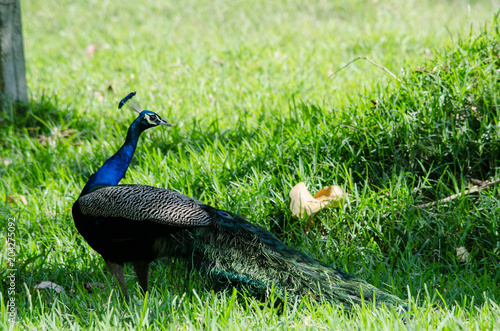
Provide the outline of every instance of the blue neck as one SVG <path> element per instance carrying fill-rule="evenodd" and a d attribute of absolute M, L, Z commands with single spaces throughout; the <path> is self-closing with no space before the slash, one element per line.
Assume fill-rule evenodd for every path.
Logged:
<path fill-rule="evenodd" d="M 140 126 L 140 120 L 138 117 L 131 125 L 128 130 L 126 140 L 120 149 L 99 168 L 99 170 L 92 175 L 87 182 L 80 195 L 80 197 L 90 192 L 97 186 L 112 186 L 118 184 L 125 174 L 136 149 L 140 134 L 146 129 Z"/>

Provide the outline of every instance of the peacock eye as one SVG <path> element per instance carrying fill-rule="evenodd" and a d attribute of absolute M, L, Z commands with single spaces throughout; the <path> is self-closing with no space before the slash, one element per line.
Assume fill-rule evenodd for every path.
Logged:
<path fill-rule="evenodd" d="M 218 214 L 224 217 L 229 219 L 233 219 L 233 217 L 228 213 L 224 211 L 220 211 L 219 209 Z"/>
<path fill-rule="evenodd" d="M 156 121 L 157 120 L 157 116 L 155 115 L 151 115 L 150 117 L 152 121 Z"/>

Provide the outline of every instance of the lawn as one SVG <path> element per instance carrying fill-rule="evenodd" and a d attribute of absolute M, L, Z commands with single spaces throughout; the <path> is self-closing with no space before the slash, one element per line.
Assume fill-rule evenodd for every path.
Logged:
<path fill-rule="evenodd" d="M 317 329 L 500 329 L 500 190 L 495 184 L 477 194 L 467 194 L 469 188 L 500 179 L 500 23 L 496 22 L 500 1 L 275 1 L 127 1 L 22 1 L 23 30 L 30 106 L 21 110 L 4 104 L 0 116 L 0 223 L 6 244 L 0 248 L 1 329 Z M 211 281 L 176 259 L 161 259 L 152 266 L 151 289 L 146 298 L 141 297 L 132 268 L 125 269 L 131 302 L 123 301 L 100 256 L 91 249 L 72 224 L 71 207 L 90 175 L 121 146 L 134 113 L 117 109 L 118 101 L 130 91 L 137 91 L 137 100 L 175 125 L 171 128 L 159 127 L 144 133 L 123 183 L 138 183 L 171 189 L 241 215 L 270 230 L 290 246 L 411 302 L 410 319 L 387 309 L 365 306 L 349 311 L 304 301 L 291 303 L 282 310 L 233 291 L 214 291 Z M 332 184 L 341 186 L 348 195 L 340 207 L 323 210 L 312 219 L 295 219 L 289 209 L 289 190 L 301 181 L 313 192 Z M 65 292 L 34 289 L 43 280 L 59 285 Z M 9 322 L 9 301 L 14 297 L 17 324 Z M 359 56 L 366 56 L 379 66 L 359 59 L 340 71 L 342 67 Z M 433 201 L 440 201 L 430 207 L 414 208 Z M 13 255 L 14 270 L 7 269 Z M 89 294 L 88 283 L 97 284 Z M 459 194 L 453 201 L 440 200 Z M 14 237 L 15 249 L 7 244 Z"/>

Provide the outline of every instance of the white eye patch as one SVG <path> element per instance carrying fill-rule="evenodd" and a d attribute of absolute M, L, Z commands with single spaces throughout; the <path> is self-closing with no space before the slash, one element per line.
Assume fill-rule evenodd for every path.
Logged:
<path fill-rule="evenodd" d="M 149 123 L 152 125 L 156 125 L 158 124 L 156 120 L 157 120 L 157 116 L 155 115 L 146 115 L 145 118 L 148 122 Z"/>

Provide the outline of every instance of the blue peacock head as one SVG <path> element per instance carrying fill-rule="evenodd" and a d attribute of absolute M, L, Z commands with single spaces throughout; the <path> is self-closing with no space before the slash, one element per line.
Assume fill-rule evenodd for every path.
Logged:
<path fill-rule="evenodd" d="M 173 126 L 169 122 L 163 119 L 157 114 L 149 110 L 142 110 L 141 106 L 134 100 L 132 99 L 136 94 L 136 92 L 131 92 L 118 103 L 118 109 L 121 109 L 124 105 L 130 109 L 139 113 L 139 117 L 135 121 L 141 128 L 143 130 L 160 125 Z"/>

